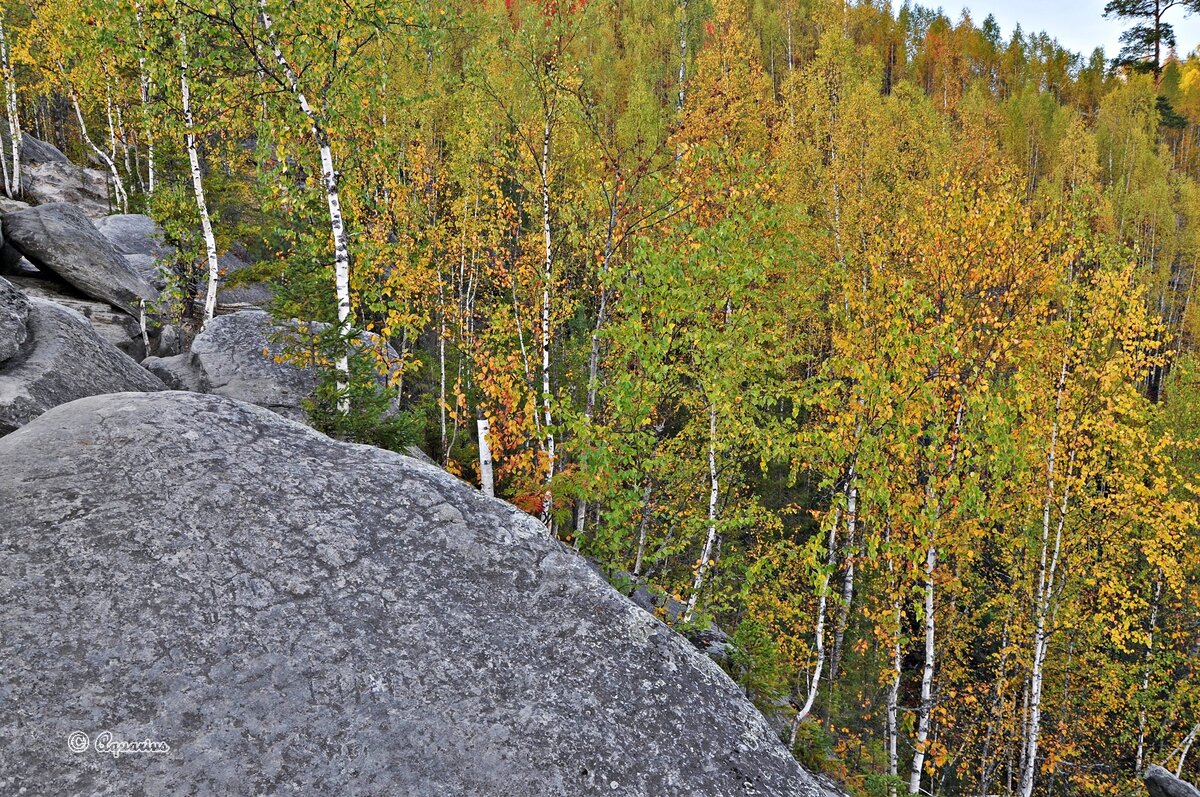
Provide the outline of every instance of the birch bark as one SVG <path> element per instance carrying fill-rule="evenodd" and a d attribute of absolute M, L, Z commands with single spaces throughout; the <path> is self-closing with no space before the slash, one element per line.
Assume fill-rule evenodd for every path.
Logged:
<path fill-rule="evenodd" d="M 215 238 L 206 200 L 201 169 L 196 144 L 194 118 L 192 110 L 189 75 L 189 64 L 186 34 L 181 28 L 179 32 L 180 64 L 180 83 L 185 129 L 185 142 L 190 167 L 194 198 L 201 221 L 202 232 L 205 243 L 208 279 L 204 315 L 204 323 L 211 321 L 215 312 L 220 274 Z"/>
<path fill-rule="evenodd" d="M 115 163 L 104 150 L 97 145 L 90 137 L 77 95 L 73 87 L 67 79 L 66 71 L 61 62 L 58 65 L 79 125 L 82 139 L 109 169 L 113 183 L 113 190 L 117 205 L 123 214 L 128 212 L 128 200 L 124 185 Z"/>
<path fill-rule="evenodd" d="M 10 198 L 16 198 L 22 193 L 21 182 L 20 156 L 23 142 L 23 136 L 18 117 L 17 93 L 13 71 L 9 60 L 8 45 L 3 16 L 0 13 L 0 67 L 3 71 L 5 84 L 6 102 L 11 149 L 12 169 L 10 174 L 6 174 L 6 192 Z M 0 147 L 0 158 L 4 154 Z"/>
<path fill-rule="evenodd" d="M 335 169 L 329 137 L 317 113 L 313 110 L 299 84 L 298 78 L 281 50 L 265 0 L 259 0 L 260 20 L 273 55 L 283 72 L 288 85 L 308 121 L 318 147 L 334 248 L 335 286 L 339 331 L 343 339 L 343 346 L 348 346 L 352 330 L 352 321 L 349 282 L 350 263 L 348 237 L 345 229 L 338 186 L 338 175 Z M 349 397 L 346 393 L 349 381 L 349 365 L 347 352 L 344 348 L 337 358 L 335 366 L 339 376 L 337 386 L 339 394 L 338 409 L 342 414 L 349 413 Z"/>

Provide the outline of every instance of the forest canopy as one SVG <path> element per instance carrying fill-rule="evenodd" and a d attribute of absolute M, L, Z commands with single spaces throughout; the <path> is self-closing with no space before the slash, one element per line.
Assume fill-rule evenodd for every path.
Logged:
<path fill-rule="evenodd" d="M 415 443 L 451 472 L 479 484 L 477 420 L 487 419 L 496 494 L 533 514 L 622 585 L 660 594 L 664 619 L 695 635 L 716 624 L 730 636 L 725 666 L 810 768 L 834 773 L 862 794 L 1132 794 L 1138 773 L 1152 762 L 1200 776 L 1190 745 L 1200 733 L 1199 308 L 1193 304 L 1200 253 L 1200 56 L 1179 50 L 1169 20 L 1115 0 L 1105 10 L 1130 25 L 1121 53 L 1076 54 L 1020 27 L 1006 40 L 995 21 L 878 0 L 289 0 L 2 0 L 4 194 L 21 198 L 21 135 L 42 139 L 107 173 L 114 212 L 146 212 L 162 225 L 176 251 L 158 313 L 195 331 L 218 310 L 226 278 L 270 281 L 274 315 L 329 323 L 319 345 L 295 350 L 327 374 L 309 411 L 331 435 L 400 448 Z M 246 273 L 222 273 L 231 250 L 253 263 Z"/>

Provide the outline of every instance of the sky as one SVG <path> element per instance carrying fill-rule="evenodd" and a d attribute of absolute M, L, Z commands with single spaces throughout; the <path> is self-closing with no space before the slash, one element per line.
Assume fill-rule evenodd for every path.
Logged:
<path fill-rule="evenodd" d="M 948 16 L 957 20 L 963 7 L 969 9 L 976 24 L 980 24 L 990 14 L 994 15 L 1007 39 L 1018 22 L 1025 32 L 1045 31 L 1068 49 L 1088 56 L 1096 46 L 1103 46 L 1107 57 L 1114 57 L 1119 48 L 1119 35 L 1128 24 L 1118 20 L 1102 18 L 1105 0 L 927 0 L 919 4 L 931 7 L 940 5 Z M 1174 25 L 1180 54 L 1184 55 L 1200 46 L 1200 14 L 1187 16 L 1179 9 L 1172 9 L 1167 16 L 1167 21 Z"/>

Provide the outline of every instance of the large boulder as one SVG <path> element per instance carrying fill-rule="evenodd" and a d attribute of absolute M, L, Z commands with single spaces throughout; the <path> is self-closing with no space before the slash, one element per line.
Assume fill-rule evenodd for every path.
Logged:
<path fill-rule="evenodd" d="M 170 258 L 174 253 L 175 249 L 166 243 L 163 230 L 151 217 L 141 214 L 118 214 L 103 217 L 95 221 L 95 226 L 102 234 L 137 272 L 160 289 L 165 283 L 158 267 L 159 262 Z"/>
<path fill-rule="evenodd" d="M 91 299 L 64 282 L 53 279 L 51 275 L 36 272 L 32 274 L 18 272 L 9 276 L 10 281 L 18 287 L 28 296 L 48 300 L 69 308 L 83 315 L 103 338 L 134 360 L 141 361 L 146 355 L 145 345 L 142 337 L 140 324 L 129 315 L 104 302 Z"/>
<path fill-rule="evenodd" d="M 55 303 L 34 298 L 29 300 L 26 323 L 27 335 L 17 354 L 0 363 L 0 435 L 4 435 L 28 423 L 51 408 L 87 396 L 124 391 L 165 391 L 162 382 L 99 336 L 85 318 L 74 311 Z M 6 469 L 4 481 L 12 476 Z"/>
<path fill-rule="evenodd" d="M 305 422 L 309 416 L 302 405 L 314 392 L 320 380 L 316 367 L 295 365 L 295 358 L 286 356 L 288 350 L 322 332 L 328 326 L 320 322 L 277 321 L 263 310 L 247 309 L 213 318 L 193 340 L 190 350 L 177 356 L 148 358 L 142 363 L 173 389 L 210 393 L 238 399 L 270 409 L 290 419 Z M 377 347 L 381 344 L 377 336 L 365 333 L 358 338 L 362 344 Z M 389 357 L 394 361 L 399 357 L 389 348 Z M 380 376 L 380 385 L 387 381 Z"/>
<path fill-rule="evenodd" d="M 315 391 L 319 379 L 314 369 L 301 367 L 283 357 L 287 346 L 298 330 L 298 324 L 279 323 L 262 310 L 245 310 L 213 318 L 193 340 L 190 351 L 174 357 L 148 359 L 143 365 L 162 376 L 172 388 L 211 393 L 245 401 L 270 409 L 290 419 L 303 421 L 307 417 L 301 403 Z"/>
<path fill-rule="evenodd" d="M 76 206 L 89 218 L 99 218 L 113 212 L 109 198 L 108 176 L 104 171 L 77 166 L 66 162 L 54 161 L 31 164 L 22 169 L 22 198 L 34 205 L 41 205 L 66 202 Z"/>
<path fill-rule="evenodd" d="M 159 294 L 152 284 L 134 270 L 124 258 L 76 206 L 64 203 L 54 203 L 4 215 L 2 221 L 4 239 L 41 270 L 51 271 L 90 297 L 104 301 L 136 317 L 140 314 L 140 300 L 153 301 Z"/>
<path fill-rule="evenodd" d="M 1145 772 L 1143 776 L 1150 797 L 1200 797 L 1200 790 L 1191 784 L 1179 778 L 1161 766 L 1151 765 Z"/>
<path fill-rule="evenodd" d="M 56 147 L 22 130 L 20 159 L 23 164 L 48 163 L 69 163 L 68 157 Z M 7 120 L 0 119 L 0 137 L 6 151 L 11 152 L 11 141 Z"/>
<path fill-rule="evenodd" d="M 9 281 L 0 277 L 0 365 L 18 354 L 28 337 L 28 325 L 29 303 L 25 295 Z"/>
<path fill-rule="evenodd" d="M 550 538 L 537 521 L 430 466 L 380 449 L 339 443 L 265 410 L 221 397 L 172 392 L 99 396 L 57 408 L 0 443 L 6 478 L 0 480 L 0 639 L 0 794 L 355 794 L 451 797 L 819 795 L 820 791 L 733 682 L 687 642 L 615 591 L 576 554 Z M 112 756 L 113 743 L 137 741 L 143 752 Z"/>

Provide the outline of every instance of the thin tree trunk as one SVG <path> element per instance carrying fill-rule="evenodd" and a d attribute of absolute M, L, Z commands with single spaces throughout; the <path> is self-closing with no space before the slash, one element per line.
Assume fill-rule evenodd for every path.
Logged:
<path fill-rule="evenodd" d="M 836 511 L 830 529 L 827 541 L 827 553 L 826 572 L 818 596 L 817 616 L 814 637 L 814 646 L 816 658 L 813 674 L 809 682 L 807 695 L 804 703 L 793 717 L 789 737 L 789 747 L 794 746 L 800 724 L 811 712 L 818 696 L 825 657 L 825 629 L 829 588 L 836 561 L 837 537 L 837 528 L 841 521 L 840 511 Z"/>
<path fill-rule="evenodd" d="M 349 413 L 350 405 L 347 391 L 349 384 L 349 366 L 347 350 L 352 330 L 351 302 L 349 284 L 350 261 L 348 239 L 344 224 L 335 168 L 328 134 L 300 87 L 297 76 L 281 51 L 268 10 L 266 0 L 259 0 L 260 17 L 268 42 L 292 92 L 297 98 L 300 108 L 309 121 L 314 138 L 318 146 L 334 247 L 335 287 L 339 326 L 343 347 L 335 363 L 339 378 L 337 385 L 339 394 L 338 409 L 343 414 Z"/>
<path fill-rule="evenodd" d="M 1179 754 L 1179 758 L 1175 773 L 1176 777 L 1181 777 L 1187 756 L 1195 740 L 1200 733 L 1200 723 L 1197 723 L 1177 748 Z"/>
<path fill-rule="evenodd" d="M 1041 720 L 1041 701 L 1043 685 L 1043 673 L 1048 644 L 1046 626 L 1051 606 L 1070 492 L 1069 484 L 1064 487 L 1052 548 L 1050 541 L 1052 509 L 1058 501 L 1056 493 L 1056 470 L 1059 433 L 1059 416 L 1068 373 L 1068 363 L 1065 355 L 1057 384 L 1054 415 L 1047 458 L 1047 490 L 1044 504 L 1038 582 L 1034 606 L 1035 624 L 1034 647 L 1029 686 L 1029 710 L 1025 735 L 1026 749 L 1024 755 L 1019 790 L 1021 797 L 1031 797 L 1035 780 Z"/>
<path fill-rule="evenodd" d="M 494 496 L 493 475 L 493 461 L 488 438 L 490 431 L 489 421 L 485 418 L 477 420 L 478 434 L 481 489 L 484 494 L 490 497 Z"/>
<path fill-rule="evenodd" d="M 855 553 L 857 521 L 858 491 L 853 467 L 851 467 L 846 490 L 847 498 L 847 523 L 846 554 L 843 558 L 844 569 L 842 601 L 839 606 L 834 628 L 834 644 L 831 651 L 829 680 L 831 685 L 836 681 L 843 649 L 844 636 L 848 625 L 853 598 L 855 571 Z"/>
<path fill-rule="evenodd" d="M 644 554 L 647 542 L 653 484 L 651 473 L 648 467 L 644 477 L 641 512 L 639 520 L 639 536 L 633 573 L 636 577 L 641 575 L 644 559 Z M 662 431 L 660 427 L 656 431 L 654 443 L 648 462 L 652 463 L 656 459 Z"/>
<path fill-rule="evenodd" d="M 439 278 L 439 318 L 438 341 L 439 375 L 439 421 L 441 462 L 444 466 L 448 461 L 447 402 L 446 349 L 445 290 Z"/>
<path fill-rule="evenodd" d="M 16 198 L 22 193 L 20 156 L 23 142 L 23 136 L 19 122 L 16 84 L 8 53 L 8 46 L 3 17 L 0 13 L 0 66 L 3 70 L 6 94 L 6 104 L 11 147 L 12 163 L 11 174 L 5 174 L 7 193 L 10 198 Z M 0 147 L 0 159 L 4 153 Z"/>
<path fill-rule="evenodd" d="M 619 169 L 614 191 L 609 204 L 609 216 L 600 273 L 600 293 L 596 321 L 591 337 L 588 366 L 588 385 L 585 409 L 585 418 L 589 424 L 593 420 L 597 398 L 601 332 L 606 318 L 608 294 L 606 280 L 614 248 L 614 240 L 620 184 Z M 585 528 L 588 503 L 586 498 L 580 498 L 577 507 L 574 546 L 577 550 Z"/>
<path fill-rule="evenodd" d="M 914 756 L 910 770 L 909 787 L 909 794 L 919 794 L 930 727 L 930 723 L 933 705 L 933 679 L 935 668 L 935 586 L 934 577 L 937 561 L 937 550 L 932 533 L 926 553 L 924 597 L 924 624 L 925 652 L 921 686 L 921 694 L 914 748 Z"/>
<path fill-rule="evenodd" d="M 110 157 L 115 163 L 117 160 L 117 137 L 116 128 L 114 125 L 114 118 L 111 85 L 111 79 L 106 63 L 103 68 L 105 84 L 106 120 L 107 121 L 109 140 L 109 151 Z"/>
<path fill-rule="evenodd" d="M 681 114 L 685 106 L 685 97 L 687 54 L 687 26 L 688 0 L 679 0 L 680 14 L 679 39 L 679 46 L 680 60 L 677 78 L 677 112 Z"/>
<path fill-rule="evenodd" d="M 204 315 L 204 324 L 213 319 L 215 311 L 220 276 L 216 242 L 206 200 L 201 169 L 196 144 L 194 118 L 191 105 L 188 56 L 186 34 L 181 28 L 179 32 L 180 64 L 180 83 L 185 129 L 185 143 L 188 155 L 192 181 L 194 198 L 200 218 L 206 252 L 207 272 L 208 276 Z"/>
<path fill-rule="evenodd" d="M 541 515 L 543 521 L 549 527 L 552 523 L 553 494 L 550 487 L 555 471 L 555 438 L 552 427 L 551 390 L 551 310 L 553 271 L 552 233 L 550 211 L 551 206 L 549 180 L 552 106 L 547 104 L 545 110 L 540 170 L 543 217 L 542 221 L 544 244 L 544 276 L 542 300 L 541 360 L 542 372 L 542 400 L 544 420 L 544 443 L 547 460 L 545 481 L 546 488 Z"/>
<path fill-rule="evenodd" d="M 683 616 L 684 623 L 690 620 L 696 608 L 717 537 L 717 512 L 719 493 L 719 483 L 717 467 L 716 450 L 717 419 L 715 403 L 709 402 L 709 431 L 708 464 L 710 488 L 708 510 L 708 528 L 706 540 L 693 582 L 692 591 Z"/>
<path fill-rule="evenodd" d="M 149 114 L 150 96 L 150 82 L 146 69 L 145 56 L 139 53 L 138 64 L 139 92 L 141 104 L 142 123 L 146 137 L 147 159 L 147 184 L 146 191 L 149 196 L 153 196 L 156 188 L 156 169 L 154 136 Z M 138 27 L 139 38 L 144 50 L 146 46 L 143 23 L 143 13 L 141 2 L 136 2 L 135 7 L 135 15 Z"/>
<path fill-rule="evenodd" d="M 1141 685 L 1141 695 L 1144 699 L 1149 689 L 1150 672 L 1154 654 L 1154 644 L 1157 627 L 1157 620 L 1162 588 L 1162 582 L 1160 578 L 1155 583 L 1154 597 L 1151 612 L 1146 659 Z M 1139 708 L 1139 729 L 1137 746 L 1135 758 L 1135 771 L 1140 773 L 1143 769 L 1145 761 L 1145 743 L 1147 731 L 1147 720 L 1145 706 Z"/>
<path fill-rule="evenodd" d="M 1011 603 L 1006 613 L 1001 640 L 1001 656 L 999 666 L 994 681 L 992 705 L 989 710 L 989 716 L 980 758 L 980 769 L 978 797 L 987 797 L 991 778 L 995 768 L 989 761 L 992 742 L 996 729 L 996 725 L 1003 697 L 1003 682 L 1006 677 L 1009 652 L 1010 627 L 1013 608 Z"/>
<path fill-rule="evenodd" d="M 902 614 L 899 583 L 894 560 L 889 554 L 887 563 L 888 575 L 893 597 L 892 608 L 894 619 L 894 632 L 891 651 L 891 670 L 886 699 L 886 729 L 888 757 L 888 775 L 893 779 L 888 786 L 889 797 L 896 797 L 897 789 L 895 779 L 899 778 L 898 733 L 898 714 L 899 694 L 902 676 Z M 886 522 L 885 541 L 890 544 L 892 540 L 892 526 L 890 518 Z"/>
<path fill-rule="evenodd" d="M 65 69 L 60 61 L 59 68 L 78 122 L 82 139 L 97 156 L 108 166 L 113 182 L 113 191 L 119 207 L 122 213 L 128 213 L 128 198 L 121 177 L 114 162 L 103 149 L 98 146 L 90 137 L 75 90 L 68 80 Z"/>

